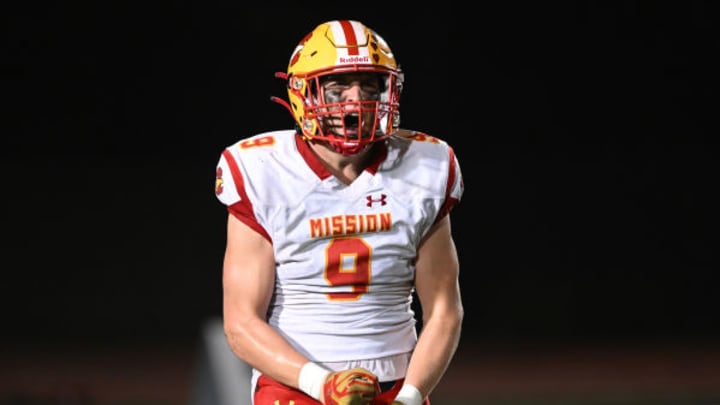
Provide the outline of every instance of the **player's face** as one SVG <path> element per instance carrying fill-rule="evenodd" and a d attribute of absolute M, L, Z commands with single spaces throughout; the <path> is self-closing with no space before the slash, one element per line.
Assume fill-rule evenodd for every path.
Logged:
<path fill-rule="evenodd" d="M 368 138 L 375 124 L 376 106 L 384 87 L 379 75 L 375 73 L 343 73 L 324 77 L 321 81 L 322 96 L 329 113 L 323 120 L 324 128 L 334 134 L 346 137 L 350 139 L 358 139 L 361 135 Z"/>

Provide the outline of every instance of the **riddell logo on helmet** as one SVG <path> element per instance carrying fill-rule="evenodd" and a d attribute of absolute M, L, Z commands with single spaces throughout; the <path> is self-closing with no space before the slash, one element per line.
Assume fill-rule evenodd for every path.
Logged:
<path fill-rule="evenodd" d="M 368 56 L 355 56 L 351 57 L 339 57 L 339 63 L 367 63 L 370 61 Z"/>

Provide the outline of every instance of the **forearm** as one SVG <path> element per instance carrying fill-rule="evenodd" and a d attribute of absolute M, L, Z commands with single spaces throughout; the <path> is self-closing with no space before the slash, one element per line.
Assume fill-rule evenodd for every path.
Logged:
<path fill-rule="evenodd" d="M 365 404 L 379 392 L 377 377 L 367 370 L 358 368 L 334 372 L 315 362 L 311 362 L 291 346 L 284 338 L 265 322 L 257 318 L 244 324 L 230 324 L 226 322 L 225 330 L 229 344 L 235 354 L 266 375 L 283 384 L 299 389 L 322 403 L 347 404 L 356 404 L 361 398 Z M 324 398 L 329 394 L 333 399 L 329 401 Z"/>
<path fill-rule="evenodd" d="M 246 321 L 225 321 L 225 331 L 229 345 L 234 354 L 253 367 L 277 381 L 289 386 L 298 388 L 298 378 L 301 367 L 309 360 L 296 350 L 273 328 L 261 319 L 254 318 Z"/>
<path fill-rule="evenodd" d="M 421 393 L 424 398 L 431 393 L 442 378 L 454 355 L 459 343 L 463 313 L 460 309 L 435 314 L 429 317 L 425 321 L 411 359 L 406 376 L 405 383 L 415 386 Z"/>

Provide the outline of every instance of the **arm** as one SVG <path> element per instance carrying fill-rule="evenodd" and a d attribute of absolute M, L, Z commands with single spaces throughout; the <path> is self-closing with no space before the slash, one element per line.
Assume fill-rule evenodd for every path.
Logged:
<path fill-rule="evenodd" d="M 228 215 L 227 242 L 223 270 L 223 307 L 224 327 L 228 342 L 233 352 L 249 364 L 281 383 L 297 388 L 300 369 L 309 360 L 298 352 L 277 332 L 266 321 L 266 314 L 273 291 L 275 279 L 275 260 L 272 246 L 270 242 L 232 215 Z"/>
<path fill-rule="evenodd" d="M 427 397 L 434 389 L 446 371 L 459 343 L 462 321 L 464 315 L 458 279 L 459 273 L 459 264 L 456 248 L 452 238 L 449 214 L 436 225 L 420 246 L 416 266 L 416 290 L 423 313 L 423 325 L 407 371 L 405 383 L 414 386 L 419 390 L 422 397 Z"/>

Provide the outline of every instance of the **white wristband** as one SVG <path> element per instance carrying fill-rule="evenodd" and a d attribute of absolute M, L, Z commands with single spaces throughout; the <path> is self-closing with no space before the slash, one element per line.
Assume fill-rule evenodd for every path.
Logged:
<path fill-rule="evenodd" d="M 423 401 L 422 395 L 418 389 L 414 386 L 409 384 L 404 384 L 394 400 L 400 402 L 405 405 L 422 405 Z"/>
<path fill-rule="evenodd" d="M 325 382 L 330 372 L 330 371 L 313 362 L 306 362 L 300 370 L 298 381 L 298 385 L 299 389 L 315 399 L 319 401 L 321 397 L 322 390 Z"/>

